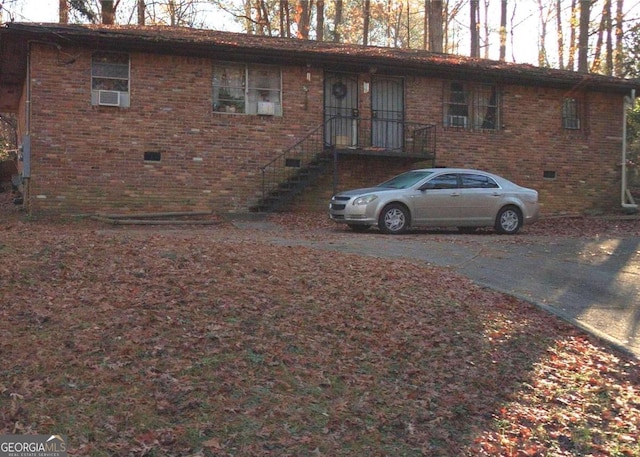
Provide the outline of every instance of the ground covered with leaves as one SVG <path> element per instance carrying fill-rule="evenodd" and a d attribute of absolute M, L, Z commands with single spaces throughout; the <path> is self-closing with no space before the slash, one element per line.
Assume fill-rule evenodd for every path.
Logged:
<path fill-rule="evenodd" d="M 269 233 L 221 224 L 203 227 L 112 227 L 90 222 L 55 223 L 12 217 L 0 223 L 0 355 L 0 434 L 67 434 L 72 456 L 640 456 L 640 367 L 637 360 L 616 351 L 529 304 L 480 287 L 450 271 L 417 265 L 408 261 L 375 259 L 319 251 L 301 246 L 272 245 L 265 239 Z M 305 216 L 283 216 L 274 220 L 285 231 L 301 232 Z M 346 236 L 348 231 L 320 224 L 311 231 L 316 236 Z"/>

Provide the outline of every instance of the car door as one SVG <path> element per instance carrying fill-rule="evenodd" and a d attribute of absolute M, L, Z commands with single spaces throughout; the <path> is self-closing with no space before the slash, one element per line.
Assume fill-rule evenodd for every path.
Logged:
<path fill-rule="evenodd" d="M 445 173 L 432 177 L 417 190 L 413 197 L 413 220 L 416 225 L 452 225 L 459 217 L 459 205 L 460 187 L 457 173 Z"/>
<path fill-rule="evenodd" d="M 503 191 L 495 180 L 489 176 L 482 174 L 469 172 L 471 173 L 460 173 L 460 180 L 461 184 L 459 202 L 461 224 L 466 225 L 491 225 L 494 221 L 501 204 Z"/>

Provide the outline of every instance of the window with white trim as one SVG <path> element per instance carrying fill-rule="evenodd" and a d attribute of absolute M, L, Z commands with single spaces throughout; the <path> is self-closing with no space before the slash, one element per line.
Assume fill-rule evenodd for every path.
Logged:
<path fill-rule="evenodd" d="M 282 106 L 281 95 L 282 91 L 281 72 L 279 68 L 267 65 L 248 65 L 229 63 L 215 63 L 213 74 L 213 111 L 223 113 L 282 116 Z"/>
<path fill-rule="evenodd" d="M 445 96 L 443 125 L 447 127 L 481 130 L 498 130 L 500 126 L 500 115 L 498 89 L 496 85 L 486 84 L 472 84 L 453 81 L 449 84 Z"/>
<path fill-rule="evenodd" d="M 91 74 L 92 78 L 91 85 L 92 90 L 91 97 L 92 105 L 129 107 L 130 103 L 129 80 L 130 82 L 130 64 L 129 55 L 124 53 L 108 52 L 97 52 L 92 55 L 92 63 Z"/>
<path fill-rule="evenodd" d="M 580 115 L 580 106 L 578 100 L 575 98 L 568 97 L 563 99 L 562 110 L 562 125 L 564 129 L 574 130 L 578 130 L 581 128 Z"/>

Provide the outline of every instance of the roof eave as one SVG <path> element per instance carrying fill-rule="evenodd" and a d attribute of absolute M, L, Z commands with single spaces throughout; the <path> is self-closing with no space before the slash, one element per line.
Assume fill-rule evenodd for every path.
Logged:
<path fill-rule="evenodd" d="M 632 80 L 535 67 L 530 65 L 514 64 L 418 51 L 390 49 L 307 41 L 297 42 L 295 47 L 291 47 L 292 39 L 251 36 L 222 32 L 189 30 L 189 33 L 204 33 L 192 39 L 163 36 L 154 30 L 139 29 L 127 30 L 78 26 L 31 24 L 10 24 L 10 28 L 0 29 L 0 34 L 9 32 L 23 34 L 33 41 L 37 39 L 62 45 L 72 43 L 95 48 L 202 57 L 233 61 L 249 61 L 287 65 L 307 65 L 326 68 L 338 68 L 344 71 L 363 72 L 374 72 L 385 74 L 431 76 L 519 85 L 562 88 L 568 90 L 587 90 L 626 93 L 640 89 L 640 80 Z M 209 32 L 225 39 L 215 40 L 205 34 Z M 237 42 L 245 40 L 248 46 Z"/>

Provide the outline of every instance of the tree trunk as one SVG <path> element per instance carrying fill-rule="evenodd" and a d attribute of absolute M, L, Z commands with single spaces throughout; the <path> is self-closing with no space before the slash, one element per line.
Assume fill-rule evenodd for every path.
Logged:
<path fill-rule="evenodd" d="M 289 4 L 288 0 L 279 0 L 279 16 L 280 36 L 282 37 L 291 38 L 291 22 Z"/>
<path fill-rule="evenodd" d="M 309 0 L 298 0 L 296 11 L 297 34 L 297 38 L 304 39 L 309 39 L 309 11 L 310 9 L 309 4 Z"/>
<path fill-rule="evenodd" d="M 363 45 L 366 46 L 368 45 L 369 34 L 370 14 L 370 0 L 364 0 L 363 17 Z"/>
<path fill-rule="evenodd" d="M 507 30 L 507 0 L 501 0 L 500 30 L 500 41 L 499 60 L 504 62 L 506 59 L 506 52 Z"/>
<path fill-rule="evenodd" d="M 264 0 L 260 0 L 257 6 L 258 16 L 257 23 L 258 21 L 258 30 L 260 35 L 264 35 L 271 36 L 271 24 L 268 6 Z"/>
<path fill-rule="evenodd" d="M 145 25 L 145 19 L 146 9 L 145 0 L 138 0 L 137 5 L 138 21 L 138 25 L 143 26 Z"/>
<path fill-rule="evenodd" d="M 509 40 L 511 47 L 511 62 L 517 62 L 515 54 L 516 47 L 515 42 L 515 37 L 514 30 L 521 21 L 516 21 L 517 13 L 517 2 L 514 2 L 509 19 Z"/>
<path fill-rule="evenodd" d="M 613 76 L 613 44 L 612 9 L 611 0 L 606 0 L 605 5 L 607 12 L 606 31 L 607 35 L 606 44 L 606 63 L 605 74 L 609 76 Z"/>
<path fill-rule="evenodd" d="M 334 34 L 333 41 L 337 43 L 341 42 L 342 37 L 340 31 L 342 26 L 343 6 L 343 0 L 336 0 L 335 9 L 336 9 L 335 14 L 334 30 Z"/>
<path fill-rule="evenodd" d="M 428 49 L 434 52 L 443 53 L 443 2 L 440 0 L 434 0 L 429 2 L 430 3 L 429 16 L 428 20 L 429 22 L 429 28 L 428 32 L 429 38 L 428 45 Z"/>
<path fill-rule="evenodd" d="M 316 5 L 317 18 L 316 29 L 316 37 L 317 41 L 324 41 L 324 0 L 317 0 Z"/>
<path fill-rule="evenodd" d="M 109 25 L 113 25 L 115 21 L 115 17 L 114 2 L 113 0 L 101 0 L 101 4 L 102 24 Z"/>
<path fill-rule="evenodd" d="M 458 16 L 458 14 L 462 11 L 462 7 L 466 5 L 466 0 L 459 0 L 452 5 L 449 1 L 443 3 L 443 28 L 442 26 L 443 34 L 443 48 L 444 52 L 450 52 L 457 53 L 459 49 L 456 49 L 454 44 L 450 44 L 450 26 Z"/>
<path fill-rule="evenodd" d="M 69 7 L 67 1 L 68 0 L 59 0 L 59 23 L 64 24 L 68 24 L 69 18 Z"/>
<path fill-rule="evenodd" d="M 425 0 L 424 5 L 425 14 L 424 12 L 423 33 L 423 50 L 430 50 L 429 43 L 429 26 L 430 22 L 429 17 L 431 13 L 430 12 L 431 5 L 430 0 Z"/>
<path fill-rule="evenodd" d="M 177 8 L 175 2 L 175 0 L 168 0 L 167 5 L 168 12 L 169 16 L 169 22 L 172 27 L 176 25 L 177 15 Z"/>
<path fill-rule="evenodd" d="M 386 14 L 386 46 L 391 48 L 392 44 L 391 35 L 392 23 L 392 19 L 394 14 L 392 8 L 392 0 L 387 0 L 386 9 L 387 7 Z M 396 41 L 397 39 L 397 33 L 396 35 Z"/>
<path fill-rule="evenodd" d="M 546 42 L 548 19 L 548 15 L 545 10 L 545 5 L 543 4 L 543 0 L 538 0 L 538 5 L 540 20 L 539 26 L 538 47 L 538 65 L 541 67 L 548 66 L 548 63 L 546 47 Z"/>
<path fill-rule="evenodd" d="M 263 15 L 264 7 L 264 0 L 257 0 L 255 8 L 256 12 L 256 27 L 255 25 L 257 35 L 265 35 L 265 29 L 264 25 L 267 20 Z"/>
<path fill-rule="evenodd" d="M 567 65 L 567 69 L 573 71 L 575 67 L 576 41 L 576 27 L 578 24 L 576 17 L 577 15 L 576 0 L 572 0 L 571 3 L 570 31 L 569 44 L 568 60 Z"/>
<path fill-rule="evenodd" d="M 556 21 L 557 43 L 558 63 L 559 69 L 564 69 L 564 36 L 562 26 L 562 11 L 561 0 L 556 0 Z"/>
<path fill-rule="evenodd" d="M 489 8 L 490 0 L 485 0 L 484 3 L 484 38 L 483 42 L 484 50 L 484 58 L 487 59 L 489 58 L 489 39 L 490 35 L 489 24 Z"/>
<path fill-rule="evenodd" d="M 608 66 L 609 58 L 608 52 L 611 45 L 610 40 L 611 37 L 610 18 L 611 5 L 610 0 L 605 0 L 603 6 L 600 24 L 598 29 L 597 42 L 594 51 L 594 55 L 591 67 L 591 72 L 596 72 L 610 74 L 610 67 Z M 603 67 L 602 50 L 603 44 L 605 41 L 605 34 L 607 34 L 607 43 L 605 53 L 605 63 Z"/>
<path fill-rule="evenodd" d="M 589 39 L 589 30 L 590 12 L 591 0 L 580 0 L 580 19 L 579 26 L 578 49 L 578 72 L 585 73 L 589 72 L 588 63 Z"/>
<path fill-rule="evenodd" d="M 624 0 L 617 0 L 616 12 L 615 31 L 615 46 L 614 69 L 614 74 L 617 76 L 623 76 L 623 21 L 624 17 L 623 8 Z"/>
<path fill-rule="evenodd" d="M 471 57 L 479 57 L 480 52 L 479 51 L 479 0 L 470 0 L 470 35 L 471 39 L 470 48 L 470 53 Z"/>
<path fill-rule="evenodd" d="M 411 23 L 411 5 L 409 0 L 407 0 L 406 9 L 407 7 L 406 16 L 406 29 L 407 31 L 406 42 L 404 46 L 406 48 L 411 48 L 411 34 L 412 30 Z M 401 2 L 399 10 L 398 19 L 398 24 L 400 24 L 401 20 L 403 4 Z M 399 32 L 395 37 L 396 47 L 399 39 Z M 399 26 L 398 31 L 401 30 Z"/>

